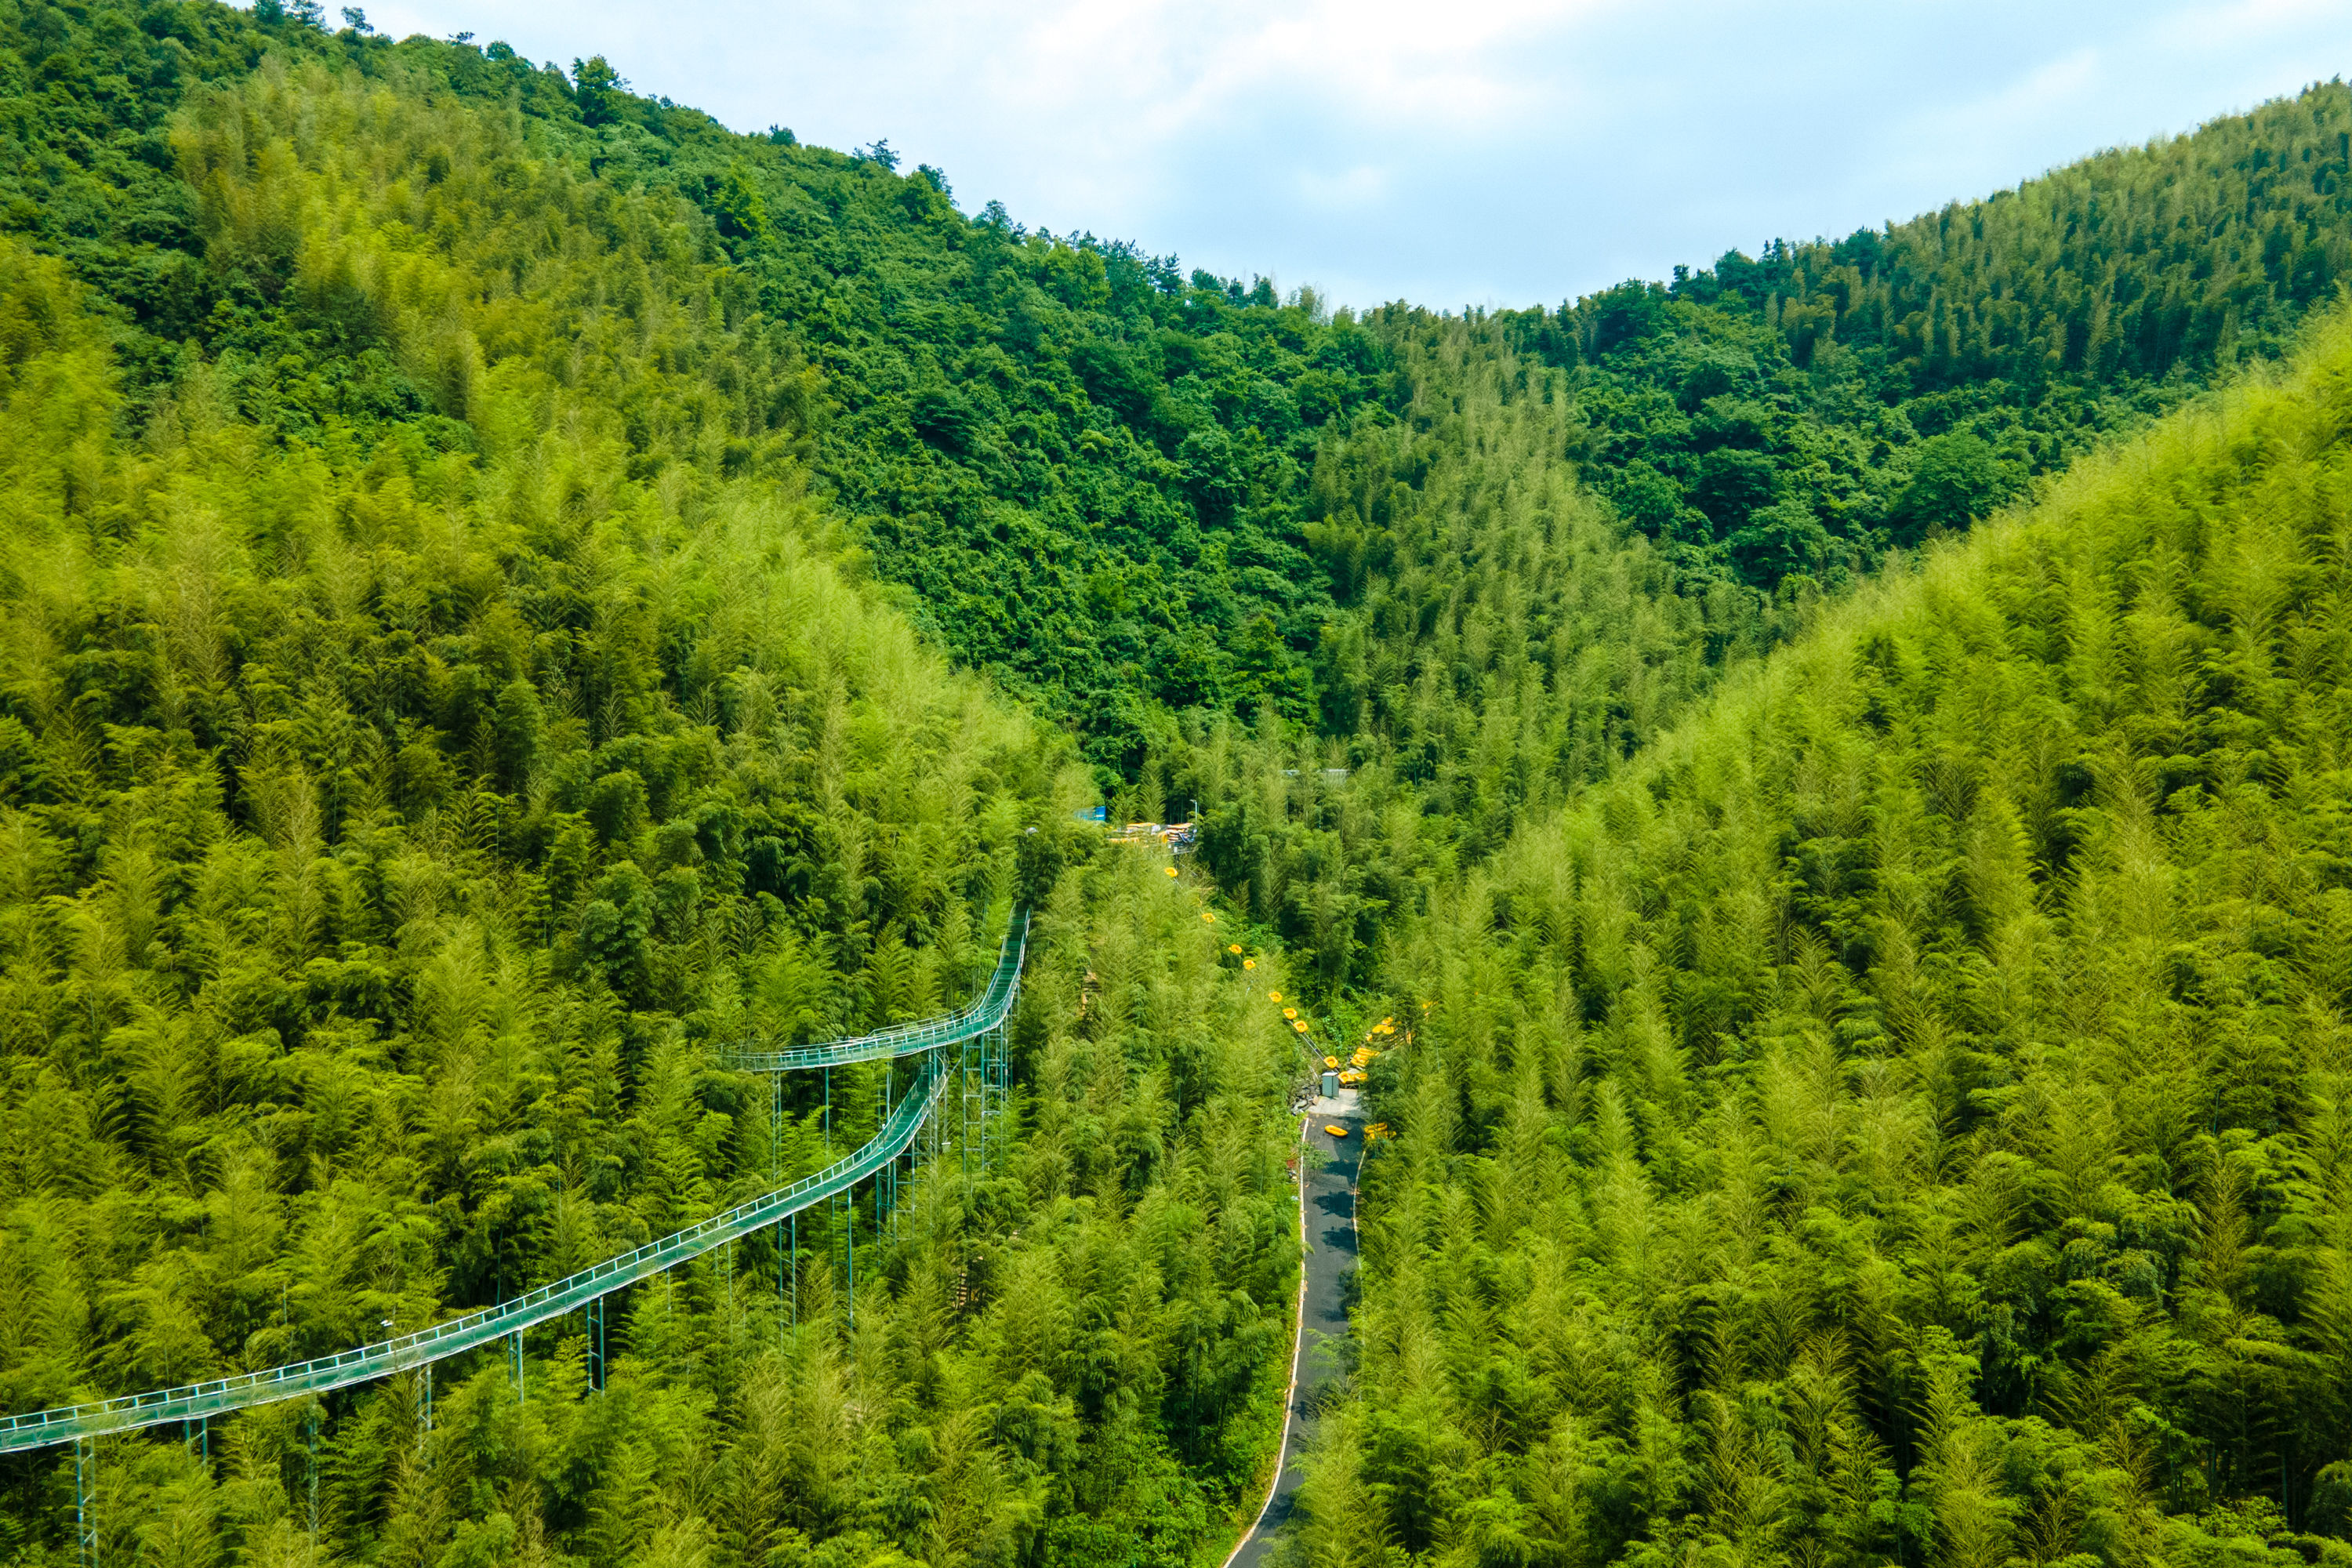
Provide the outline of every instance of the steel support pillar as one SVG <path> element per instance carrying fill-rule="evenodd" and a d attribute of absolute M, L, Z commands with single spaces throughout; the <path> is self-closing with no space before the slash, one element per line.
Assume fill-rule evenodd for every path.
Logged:
<path fill-rule="evenodd" d="M 313 1563 L 317 1560 L 320 1529 L 318 1446 L 319 1427 L 319 1406 L 314 1397 L 309 1407 L 306 1421 L 307 1448 L 306 1469 L 308 1529 Z"/>
<path fill-rule="evenodd" d="M 985 1047 L 980 1037 L 967 1037 L 960 1046 L 958 1070 L 961 1121 L 960 1153 L 963 1174 L 968 1182 L 972 1173 L 975 1150 L 982 1153 L 982 1165 L 984 1171 L 984 1125 L 986 1110 Z"/>
<path fill-rule="evenodd" d="M 95 1439 L 77 1438 L 75 1442 L 74 1479 L 75 1482 L 75 1519 L 77 1560 L 86 1568 L 96 1568 L 96 1526 L 90 1505 L 90 1493 L 96 1479 Z"/>

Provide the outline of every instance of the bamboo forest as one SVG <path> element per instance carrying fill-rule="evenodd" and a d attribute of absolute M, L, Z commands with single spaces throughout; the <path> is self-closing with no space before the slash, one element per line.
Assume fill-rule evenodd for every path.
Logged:
<path fill-rule="evenodd" d="M 1790 240 L 1528 310 L 1356 308 L 960 204 L 946 171 L 757 133 L 627 87 L 620 62 L 332 26 L 311 0 L 0 0 L 0 1560 L 10 1563 L 774 1568 L 2352 1568 L 2352 89 L 2339 81 L 1845 239 Z"/>

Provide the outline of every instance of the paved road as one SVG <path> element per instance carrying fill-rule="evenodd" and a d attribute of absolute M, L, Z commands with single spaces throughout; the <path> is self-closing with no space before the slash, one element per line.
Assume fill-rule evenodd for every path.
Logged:
<path fill-rule="evenodd" d="M 1225 1568 L 1257 1568 L 1292 1517 L 1303 1478 L 1299 1456 L 1310 1445 L 1316 1413 L 1327 1387 L 1340 1376 L 1343 1347 L 1336 1342 L 1349 1336 L 1347 1299 L 1357 1260 L 1355 1203 L 1361 1137 L 1355 1092 L 1344 1091 L 1340 1101 L 1318 1100 L 1308 1112 L 1307 1142 L 1325 1154 L 1325 1167 L 1306 1176 L 1304 1208 L 1307 1235 L 1302 1331 L 1295 1352 L 1293 1388 L 1281 1468 L 1274 1491 L 1257 1522 L 1229 1558 Z M 1336 1139 L 1323 1131 L 1327 1122 L 1350 1127 L 1349 1136 Z"/>

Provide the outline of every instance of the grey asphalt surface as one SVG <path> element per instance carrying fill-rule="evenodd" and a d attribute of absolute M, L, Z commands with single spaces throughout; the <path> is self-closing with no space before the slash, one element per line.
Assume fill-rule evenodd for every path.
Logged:
<path fill-rule="evenodd" d="M 1351 1090 L 1341 1104 L 1318 1100 L 1308 1113 L 1307 1144 L 1325 1155 L 1324 1168 L 1306 1175 L 1305 1222 L 1307 1234 L 1302 1331 L 1295 1353 L 1293 1389 L 1282 1466 L 1272 1498 L 1253 1531 L 1230 1558 L 1227 1568 L 1257 1568 L 1292 1518 L 1303 1476 L 1299 1457 L 1311 1444 L 1316 1415 L 1328 1388 L 1342 1377 L 1349 1325 L 1347 1296 L 1357 1264 L 1355 1203 L 1362 1125 Z M 1350 1127 L 1350 1136 L 1337 1140 L 1322 1131 L 1328 1122 Z"/>

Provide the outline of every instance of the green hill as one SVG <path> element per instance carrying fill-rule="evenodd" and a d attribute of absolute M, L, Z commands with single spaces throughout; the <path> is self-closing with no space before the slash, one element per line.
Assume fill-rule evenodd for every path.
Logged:
<path fill-rule="evenodd" d="M 1363 1360 L 1345 1437 L 1323 1455 L 1307 1551 L 1318 1563 L 1430 1553 L 1450 1561 L 2183 1562 L 2341 1560 L 2352 1499 L 2346 1105 L 2352 884 L 2344 626 L 2352 597 L 2340 495 L 2352 416 L 2352 326 L 2335 315 L 2283 374 L 2254 378 L 2072 472 L 2038 503 L 1863 593 L 1656 741 L 1612 781 L 1534 824 L 1437 899 L 1381 973 L 1413 1042 L 1375 1064 L 1375 1111 L 1402 1134 L 1368 1176 Z"/>
<path fill-rule="evenodd" d="M 2351 252 L 2341 187 L 2352 93 L 2336 82 L 2180 138 L 2095 157 L 1990 199 L 1830 245 L 1782 246 L 1664 286 L 1629 285 L 1558 310 L 1450 320 L 1398 306 L 1365 316 L 1409 389 L 1391 423 L 1365 419 L 1318 453 L 1305 536 L 1333 585 L 1315 665 L 1319 720 L 1247 744 L 1204 742 L 1206 715 L 1158 753 L 1137 802 L 1201 800 L 1217 874 L 1329 984 L 1368 983 L 1381 933 L 1534 819 L 1611 770 L 1727 670 L 1793 633 L 1895 551 L 1949 534 L 2231 368 L 2276 353 Z"/>
<path fill-rule="evenodd" d="M 1568 405 L 1559 452 L 1653 549 L 1622 563 L 1655 625 L 1678 629 L 1687 600 L 1706 603 L 1706 629 L 1590 658 L 1612 704 L 1645 713 L 1656 659 L 1709 667 L 1787 618 L 1771 606 L 1867 571 L 1889 545 L 1954 529 L 2104 436 L 2175 402 L 2216 369 L 2276 351 L 2352 255 L 2342 147 L 2352 103 L 2340 82 L 2150 148 L 2105 154 L 1994 198 L 1831 244 L 1780 244 L 1664 285 L 1630 284 L 1571 304 L 1461 322 L 1399 305 L 1355 317 L 1087 236 L 1031 234 L 998 207 L 964 216 L 939 169 L 903 174 L 885 144 L 847 154 L 800 145 L 787 130 L 741 137 L 691 109 L 633 95 L 602 58 L 537 68 L 507 49 L 324 30 L 278 6 L 21 1 L 0 20 L 0 223 L 70 262 L 121 321 L 121 361 L 136 392 L 168 387 L 194 360 L 228 370 L 254 422 L 310 441 L 331 413 L 373 426 L 464 417 L 439 374 L 391 353 L 378 324 L 289 288 L 302 265 L 289 236 L 227 255 L 173 145 L 172 123 L 191 89 L 241 79 L 270 53 L 436 93 L 509 120 L 520 153 L 594 191 L 667 203 L 730 280 L 730 310 L 757 316 L 763 368 L 720 460 L 740 471 L 766 443 L 791 446 L 922 625 L 952 653 L 1076 728 L 1106 785 L 1128 782 L 1177 743 L 1181 716 L 1228 714 L 1353 736 L 1383 661 L 1352 651 L 1379 632 L 1361 611 L 1453 523 L 1433 523 L 1480 481 L 1444 476 L 1479 458 L 1444 409 L 1509 387 Z"/>
<path fill-rule="evenodd" d="M 793 367 L 694 210 L 532 159 L 518 126 L 395 70 L 373 79 L 271 56 L 247 79 L 191 88 L 167 142 L 215 277 L 270 280 L 277 298 L 215 304 L 212 353 L 181 343 L 167 381 L 142 377 L 145 339 L 55 258 L 0 238 L 0 1404 L 12 1413 L 316 1356 L 499 1300 L 812 1171 L 875 1130 L 881 1066 L 769 1080 L 720 1066 L 728 1043 L 786 1044 L 926 1015 L 960 1000 L 1016 900 L 1039 907 L 1029 994 L 1013 1026 L 1021 1088 L 992 1166 L 802 1216 L 797 1288 L 772 1236 L 725 1249 L 617 1299 L 603 1394 L 583 1399 L 588 1346 L 577 1317 L 528 1336 L 519 1386 L 496 1353 L 442 1368 L 431 1407 L 414 1376 L 220 1423 L 210 1455 L 135 1436 L 98 1443 L 89 1517 L 100 1560 L 881 1562 L 1085 1556 L 1181 1563 L 1214 1542 L 1270 1442 L 1295 1268 L 1281 1101 L 1292 1047 L 1198 916 L 1199 893 L 1136 859 L 1088 867 L 1068 818 L 1092 789 L 1066 742 L 929 647 L 804 489 Z M 75 1464 L 70 1449 L 0 1459 L 0 1540 L 16 1561 L 71 1560 Z M 839 1297 L 856 1227 L 856 1310 Z"/>
<path fill-rule="evenodd" d="M 0 1402 L 9 1411 L 273 1363 L 488 1303 L 809 1171 L 876 1127 L 877 1069 L 769 1081 L 723 1067 L 730 1042 L 800 1043 L 952 1006 L 1017 904 L 1038 911 L 998 1163 L 803 1217 L 798 1294 L 761 1237 L 625 1297 L 601 1394 L 573 1324 L 530 1335 L 520 1383 L 492 1356 L 383 1386 L 299 1404 L 220 1423 L 209 1460 L 165 1439 L 100 1443 L 89 1498 L 100 1560 L 1177 1565 L 1218 1557 L 1268 1458 L 1296 1274 L 1286 1102 L 1303 1066 L 1267 989 L 1347 1033 L 1391 1013 L 1412 1027 L 1372 1078 L 1397 1141 L 1370 1163 L 1364 1355 L 1297 1546 L 1313 1562 L 1516 1568 L 1673 1556 L 1870 1564 L 2334 1560 L 2351 1529 L 2337 1114 L 2348 903 L 2340 837 L 2342 323 L 2270 376 L 2352 256 L 2342 84 L 1906 223 L 1525 312 L 1349 311 L 954 204 L 949 177 L 635 97 L 600 57 L 537 68 L 505 48 L 322 28 L 312 5 L 0 1 Z M 59 1454 L 0 1459 L 0 1553 L 73 1561 L 74 1464 Z M 1199 872 L 1110 848 L 1072 819 L 1108 793 L 1118 816 L 1201 817 Z"/>
<path fill-rule="evenodd" d="M 1513 343 L 1572 372 L 1585 424 L 1580 455 L 1630 518 L 1684 560 L 1765 584 L 1958 527 L 2135 416 L 2168 405 L 2215 369 L 2282 352 L 2308 309 L 2331 299 L 2352 255 L 2346 220 L 2352 174 L 2352 100 L 2339 79 L 2181 136 L 2097 154 L 1992 196 L 1830 242 L 1774 241 L 1755 260 L 1733 251 L 1697 274 L 1678 268 L 1671 284 L 1628 284 L 1551 311 L 1506 312 L 1498 319 Z"/>

